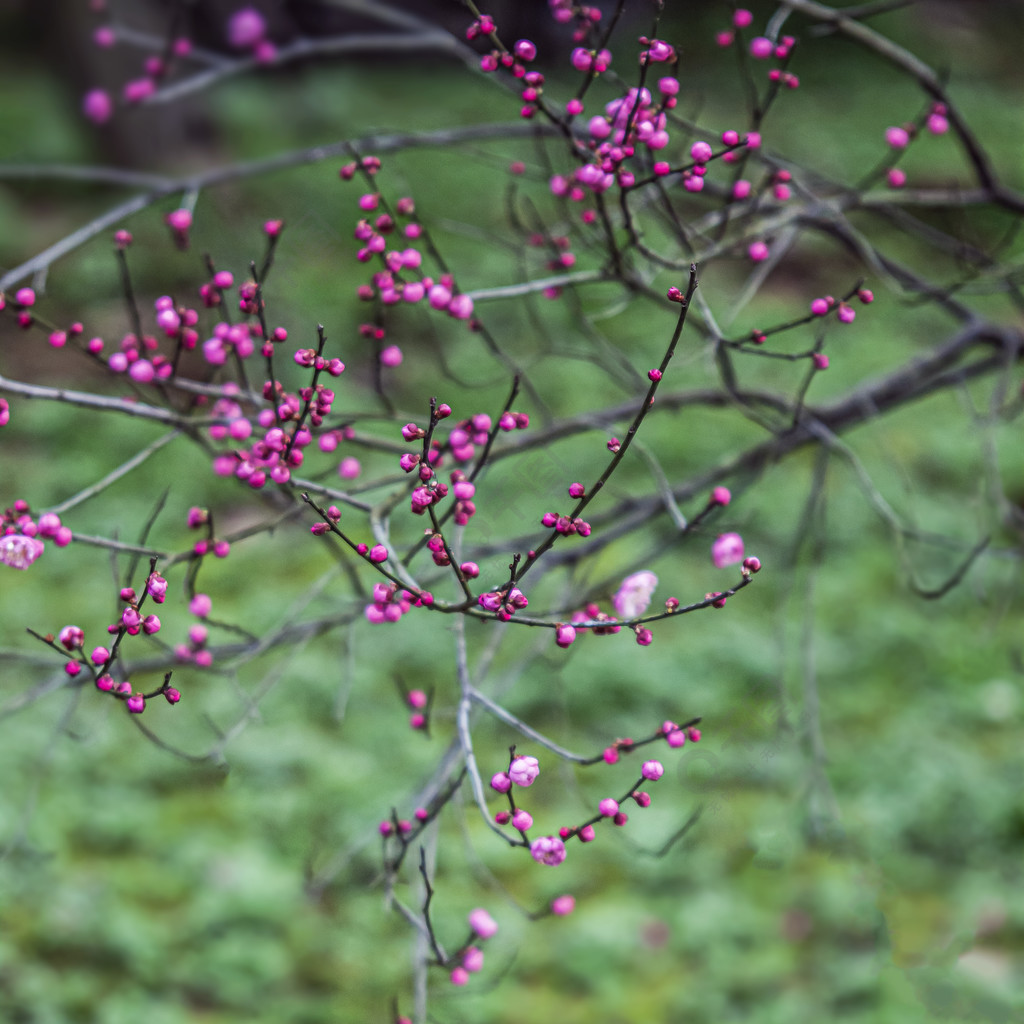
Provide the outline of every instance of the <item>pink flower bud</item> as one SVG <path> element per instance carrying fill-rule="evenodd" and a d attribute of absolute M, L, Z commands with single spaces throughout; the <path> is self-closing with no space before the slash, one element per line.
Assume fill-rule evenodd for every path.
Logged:
<path fill-rule="evenodd" d="M 507 772 L 499 772 L 492 776 L 490 783 L 491 787 L 498 792 L 502 793 L 506 793 L 511 789 L 512 781 Z"/>
<path fill-rule="evenodd" d="M 530 829 L 533 825 L 533 818 L 528 812 L 520 808 L 516 812 L 511 819 L 513 827 L 520 831 L 524 832 Z"/>
<path fill-rule="evenodd" d="M 67 650 L 71 650 L 81 648 L 84 642 L 84 631 L 79 627 L 70 625 L 62 628 L 58 636 L 59 641 Z"/>
<path fill-rule="evenodd" d="M 242 8 L 234 13 L 230 18 L 227 25 L 227 38 L 230 46 L 239 49 L 252 49 L 263 40 L 266 32 L 266 25 L 263 15 L 258 11 L 252 8 Z"/>
<path fill-rule="evenodd" d="M 612 798 L 606 798 L 600 801 L 598 809 L 600 814 L 606 817 L 612 817 L 618 812 L 619 808 L 618 802 Z"/>
<path fill-rule="evenodd" d="M 693 160 L 698 163 L 706 163 L 711 159 L 713 152 L 712 147 L 707 142 L 699 141 L 691 145 L 690 154 Z"/>
<path fill-rule="evenodd" d="M 561 623 L 556 627 L 555 634 L 555 639 L 556 645 L 562 648 L 567 648 L 576 640 L 576 630 L 572 625 Z"/>
<path fill-rule="evenodd" d="M 553 899 L 550 905 L 552 913 L 558 916 L 565 916 L 573 912 L 575 905 L 575 900 L 573 896 L 569 895 L 562 895 Z"/>
<path fill-rule="evenodd" d="M 763 241 L 757 241 L 750 244 L 748 248 L 748 255 L 751 260 L 755 262 L 760 262 L 766 260 L 770 255 L 768 247 Z"/>
<path fill-rule="evenodd" d="M 642 777 L 650 781 L 655 781 L 661 778 L 664 772 L 664 768 L 660 762 L 656 760 L 645 761 L 642 767 Z"/>
<path fill-rule="evenodd" d="M 531 786 L 539 774 L 539 763 L 537 757 L 527 756 L 514 758 L 509 768 L 508 775 L 514 784 L 525 787 Z"/>
<path fill-rule="evenodd" d="M 109 120 L 113 112 L 113 102 L 108 92 L 98 88 L 90 91 L 84 96 L 82 103 L 82 110 L 85 117 L 97 124 L 102 124 Z"/>
<path fill-rule="evenodd" d="M 891 147 L 897 149 L 903 149 L 909 144 L 910 138 L 909 134 L 906 129 L 899 127 L 890 127 L 886 129 L 885 136 L 887 144 Z"/>
<path fill-rule="evenodd" d="M 474 933 L 484 939 L 492 937 L 498 931 L 498 926 L 489 913 L 484 908 L 477 908 L 469 913 L 468 918 L 469 924 Z"/>

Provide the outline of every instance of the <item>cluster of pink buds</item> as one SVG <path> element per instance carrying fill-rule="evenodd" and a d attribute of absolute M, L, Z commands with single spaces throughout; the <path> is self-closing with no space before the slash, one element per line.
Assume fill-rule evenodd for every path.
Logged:
<path fill-rule="evenodd" d="M 682 747 L 688 739 L 692 742 L 699 742 L 701 735 L 700 730 L 695 727 L 681 728 L 674 722 L 668 720 L 663 723 L 661 732 L 664 736 L 668 746 L 675 748 Z"/>
<path fill-rule="evenodd" d="M 371 623 L 376 624 L 397 622 L 414 607 L 429 606 L 434 600 L 429 592 L 414 593 L 400 588 L 392 582 L 378 582 L 373 585 L 373 602 L 365 607 L 365 617 Z"/>
<path fill-rule="evenodd" d="M 565 24 L 576 19 L 573 35 L 574 41 L 581 42 L 590 37 L 602 19 L 602 13 L 599 8 L 577 3 L 573 0 L 547 0 L 550 12 L 555 21 L 561 24 Z"/>
<path fill-rule="evenodd" d="M 591 632 L 595 635 L 612 635 L 621 631 L 622 625 L 613 617 L 602 611 L 599 605 L 595 603 L 589 603 L 583 608 L 573 613 L 571 620 L 576 633 L 585 632 Z M 582 626 L 583 622 L 596 622 L 602 624 L 595 626 Z"/>
<path fill-rule="evenodd" d="M 45 550 L 44 540 L 51 540 L 58 547 L 65 547 L 72 541 L 71 530 L 62 524 L 59 516 L 54 513 L 44 513 L 36 519 L 32 514 L 28 503 L 20 499 L 0 514 L 0 564 L 20 570 L 27 569 Z"/>
<path fill-rule="evenodd" d="M 415 730 L 427 730 L 428 723 L 429 701 L 428 695 L 422 690 L 415 689 L 406 693 L 406 700 L 409 707 L 413 709 L 409 721 L 410 727 Z"/>
<path fill-rule="evenodd" d="M 544 527 L 553 529 L 558 533 L 566 536 L 577 535 L 584 537 L 590 536 L 591 531 L 591 525 L 584 520 L 551 512 L 547 512 L 542 517 L 541 522 Z"/>
<path fill-rule="evenodd" d="M 543 73 L 528 70 L 526 66 L 536 58 L 537 49 L 534 43 L 527 39 L 520 39 L 515 43 L 511 52 L 495 48 L 480 58 L 480 68 L 486 72 L 493 72 L 501 68 L 507 70 L 513 77 L 523 80 L 521 117 L 528 119 L 532 117 L 539 107 L 544 81 Z M 482 34 L 492 34 L 495 30 L 493 20 L 486 16 L 472 23 L 466 37 L 471 40 Z"/>
<path fill-rule="evenodd" d="M 901 126 L 891 126 L 885 130 L 885 141 L 900 157 L 918 135 L 918 127 L 911 122 Z M 949 130 L 948 109 L 942 102 L 934 102 L 931 107 L 930 112 L 925 122 L 926 130 L 933 135 L 943 135 Z M 894 188 L 902 188 L 906 183 L 906 173 L 900 168 L 893 166 L 887 172 L 887 183 Z"/>
<path fill-rule="evenodd" d="M 448 963 L 455 964 L 450 973 L 451 984 L 462 987 L 468 983 L 470 975 L 481 970 L 484 963 L 484 954 L 476 943 L 481 940 L 487 940 L 497 933 L 499 927 L 490 914 L 484 908 L 476 908 L 469 913 L 468 920 L 471 934 L 468 942 Z"/>
<path fill-rule="evenodd" d="M 95 685 L 99 691 L 110 693 L 123 700 L 128 711 L 134 714 L 141 714 L 145 709 L 147 700 L 162 695 L 172 707 L 181 700 L 181 692 L 166 682 L 158 689 L 148 694 L 133 690 L 132 684 L 128 681 L 117 683 L 108 673 L 103 673 L 96 678 Z"/>
<path fill-rule="evenodd" d="M 559 830 L 559 837 L 564 841 L 577 837 L 583 843 L 591 842 L 596 838 L 595 825 L 607 821 L 618 827 L 624 826 L 628 821 L 628 814 L 623 809 L 623 805 L 626 800 L 632 800 L 639 808 L 648 808 L 652 802 L 649 793 L 637 788 L 632 788 L 621 798 L 605 797 L 598 802 L 597 814 L 577 827 L 564 827 Z M 655 782 L 664 775 L 664 768 L 660 761 L 654 759 L 643 762 L 639 784 L 646 782 Z M 616 741 L 615 746 L 605 751 L 604 758 L 606 763 L 613 764 L 617 762 L 619 748 L 627 751 L 634 748 L 630 740 Z"/>
<path fill-rule="evenodd" d="M 137 715 L 145 710 L 147 700 L 161 695 L 172 705 L 180 701 L 181 693 L 170 685 L 170 672 L 166 676 L 162 685 L 151 693 L 146 694 L 135 691 L 129 681 L 116 682 L 107 670 L 114 659 L 112 649 L 99 645 L 86 655 L 84 650 L 85 634 L 83 629 L 75 625 L 67 625 L 58 632 L 57 641 L 66 651 L 78 655 L 65 663 L 65 673 L 73 679 L 91 665 L 96 689 L 123 700 L 128 711 Z M 141 631 L 152 634 L 159 630 L 160 624 L 156 616 L 147 616 L 144 620 L 138 613 L 139 602 L 135 598 L 135 591 L 130 587 L 121 590 L 121 599 L 129 604 L 121 621 L 108 627 L 110 633 L 136 635 Z M 52 634 L 45 638 L 52 644 Z"/>
<path fill-rule="evenodd" d="M 661 98 L 655 103 L 648 88 L 631 88 L 625 95 L 606 104 L 604 116 L 596 115 L 588 121 L 589 147 L 594 152 L 594 158 L 576 169 L 570 179 L 560 174 L 551 178 L 550 187 L 553 194 L 578 202 L 583 200 L 588 192 L 600 195 L 616 185 L 627 189 L 635 183 L 635 175 L 624 164 L 634 156 L 637 144 L 642 144 L 653 154 L 667 147 L 669 140 L 666 111 L 675 106 L 679 85 L 675 78 L 665 77 L 659 80 L 657 87 Z M 666 164 L 657 168 L 660 173 L 667 174 L 670 166 Z"/>
<path fill-rule="evenodd" d="M 135 636 L 141 632 L 152 635 L 158 632 L 161 627 L 160 619 L 154 614 L 143 615 L 140 610 L 140 603 L 133 588 L 127 587 L 120 590 L 120 598 L 127 606 L 124 610 L 119 621 L 108 626 L 108 633 L 116 633 L 123 629 L 129 635 Z M 162 584 L 162 592 L 158 586 L 147 585 L 147 592 L 153 596 L 155 601 L 163 601 L 166 588 L 166 581 L 162 577 L 158 577 Z M 161 598 L 156 597 L 157 592 L 161 593 Z"/>
<path fill-rule="evenodd" d="M 831 310 L 835 309 L 838 321 L 845 324 L 852 323 L 856 316 L 856 310 L 846 302 L 838 302 L 832 295 L 816 298 L 810 303 L 811 313 L 816 317 L 822 317 L 828 314 Z"/>
<path fill-rule="evenodd" d="M 529 602 L 521 590 L 517 587 L 511 587 L 504 590 L 487 592 L 480 594 L 477 600 L 480 607 L 489 612 L 493 612 L 500 621 L 507 621 L 512 618 L 516 611 L 527 607 Z"/>
<path fill-rule="evenodd" d="M 453 459 L 463 463 L 471 461 L 475 456 L 477 447 L 485 445 L 493 424 L 490 416 L 480 412 L 469 419 L 460 421 L 452 428 L 448 441 Z M 529 425 L 529 416 L 525 413 L 505 411 L 498 420 L 498 428 L 503 432 L 526 429 Z"/>
<path fill-rule="evenodd" d="M 448 492 L 447 485 L 432 478 L 429 483 L 414 488 L 410 496 L 410 503 L 412 514 L 423 515 L 431 507 L 447 496 Z"/>
<path fill-rule="evenodd" d="M 133 104 L 141 102 L 155 93 L 159 84 L 170 75 L 174 61 L 188 56 L 192 50 L 192 43 L 189 38 L 182 36 L 172 40 L 161 52 L 155 52 L 146 56 L 143 62 L 143 75 L 125 82 L 123 86 L 123 98 L 126 103 Z M 114 102 L 109 92 L 99 87 L 87 92 L 83 99 L 82 108 L 84 115 L 96 124 L 102 124 L 109 120 L 114 111 Z M 117 30 L 110 24 L 101 24 L 92 33 L 93 42 L 99 49 L 110 49 L 117 41 Z M 91 3 L 92 10 L 106 11 L 106 3 Z"/>
<path fill-rule="evenodd" d="M 495 791 L 509 795 L 510 810 L 497 812 L 494 817 L 498 825 L 510 824 L 522 834 L 524 842 L 528 841 L 527 832 L 533 825 L 533 817 L 528 811 L 516 805 L 511 793 L 513 786 L 530 787 L 540 774 L 538 758 L 531 756 L 515 755 L 514 750 L 507 771 L 499 772 L 492 777 L 490 784 Z M 566 852 L 563 840 L 555 836 L 546 836 L 529 842 L 530 853 L 537 862 L 549 866 L 557 865 L 565 859 Z"/>
<path fill-rule="evenodd" d="M 585 74 L 599 75 L 608 70 L 612 61 L 612 54 L 608 49 L 593 50 L 578 46 L 570 55 L 570 60 L 575 70 Z"/>
<path fill-rule="evenodd" d="M 555 254 L 546 260 L 546 269 L 554 273 L 558 273 L 569 270 L 576 263 L 576 255 L 569 251 L 570 243 L 569 238 L 563 235 L 548 236 L 540 232 L 532 232 L 527 240 L 528 245 L 535 248 L 546 248 L 555 250 Z M 546 297 L 555 298 L 560 294 L 560 289 L 552 288 L 544 290 Z"/>
<path fill-rule="evenodd" d="M 375 260 L 383 266 L 373 274 L 369 282 L 357 286 L 357 296 L 364 301 L 377 301 L 386 307 L 400 303 L 417 304 L 425 299 L 431 309 L 445 312 L 454 319 L 470 321 L 473 313 L 473 300 L 466 294 L 456 294 L 454 279 L 450 274 L 444 274 L 438 279 L 421 274 L 422 255 L 419 249 L 411 246 L 389 248 L 389 240 L 398 228 L 396 216 L 405 220 L 401 233 L 406 240 L 414 241 L 422 235 L 422 226 L 414 219 L 415 203 L 410 197 L 402 197 L 395 203 L 395 216 L 387 212 L 378 213 L 373 219 L 360 218 L 353 234 L 360 245 L 356 255 L 359 262 L 368 263 Z M 367 157 L 361 161 L 343 166 L 338 173 L 342 180 L 351 180 L 359 170 L 372 176 L 381 168 L 379 158 Z M 372 213 L 380 208 L 381 198 L 379 192 L 364 193 L 358 201 L 362 213 Z M 394 345 L 381 352 L 382 363 L 393 366 L 401 363 L 401 351 Z"/>
<path fill-rule="evenodd" d="M 200 623 L 196 623 L 189 627 L 186 643 L 179 644 L 174 647 L 175 658 L 180 662 L 190 662 L 201 668 L 209 667 L 213 662 L 213 652 L 208 648 L 209 632 L 206 626 Z"/>
<path fill-rule="evenodd" d="M 302 465 L 305 457 L 303 450 L 313 441 L 312 428 L 319 428 L 330 413 L 335 396 L 334 391 L 319 383 L 303 388 L 296 394 L 285 392 L 279 381 L 266 381 L 263 388 L 263 397 L 274 405 L 260 411 L 255 420 L 265 433 L 247 449 L 237 448 L 214 458 L 214 471 L 222 476 L 233 475 L 258 490 L 269 481 L 282 484 L 289 480 L 294 469 Z M 232 396 L 237 393 L 237 385 L 224 386 L 225 395 L 214 404 L 213 413 L 222 420 L 210 427 L 210 436 L 215 440 L 245 441 L 252 433 L 253 425 Z M 312 349 L 297 351 L 295 362 L 313 369 L 315 375 L 325 371 L 332 376 L 338 376 L 346 369 L 339 359 L 326 360 Z"/>

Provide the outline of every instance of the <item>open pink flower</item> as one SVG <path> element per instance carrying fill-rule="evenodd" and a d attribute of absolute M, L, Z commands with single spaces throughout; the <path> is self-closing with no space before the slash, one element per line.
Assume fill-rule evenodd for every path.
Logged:
<path fill-rule="evenodd" d="M 10 534 L 0 538 L 0 563 L 19 570 L 25 570 L 43 553 L 45 546 L 41 540 L 21 534 Z"/>
<path fill-rule="evenodd" d="M 650 603 L 651 597 L 658 584 L 658 578 L 652 571 L 640 571 L 625 578 L 612 600 L 613 606 L 620 617 L 626 619 L 636 618 L 642 615 Z"/>
<path fill-rule="evenodd" d="M 562 840 L 554 836 L 547 836 L 535 840 L 530 847 L 531 854 L 536 861 L 547 866 L 554 866 L 560 864 L 566 858 L 566 850 Z"/>

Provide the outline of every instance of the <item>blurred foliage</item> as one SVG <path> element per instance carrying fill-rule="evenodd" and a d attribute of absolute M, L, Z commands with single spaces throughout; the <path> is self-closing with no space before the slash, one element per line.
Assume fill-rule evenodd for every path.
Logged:
<path fill-rule="evenodd" d="M 808 452 L 764 471 L 719 522 L 740 530 L 767 569 L 726 608 L 662 627 L 644 652 L 627 639 L 584 638 L 567 653 L 512 633 L 496 657 L 495 678 L 530 657 L 508 706 L 571 748 L 595 753 L 618 735 L 646 736 L 666 717 L 704 716 L 704 739 L 669 757 L 651 806 L 550 872 L 492 842 L 470 806 L 445 811 L 434 907 L 442 942 L 458 944 L 471 907 L 486 904 L 501 924 L 482 973 L 463 991 L 436 979 L 434 1019 L 504 1023 L 545 1016 L 575 1022 L 832 1020 L 857 1024 L 1012 1021 L 1024 1010 L 1024 923 L 1019 538 L 1002 534 L 960 587 L 935 602 L 913 596 L 891 535 L 846 465 L 827 469 L 827 548 L 815 554 L 813 530 L 799 531 L 815 457 Z M 409 929 L 382 911 L 376 823 L 391 812 L 410 814 L 415 786 L 451 734 L 457 688 L 435 618 L 413 615 L 391 628 L 357 624 L 249 663 L 244 671 L 180 672 L 181 706 L 152 709 L 145 722 L 167 743 L 200 754 L 240 722 L 219 763 L 188 763 L 153 745 L 112 702 L 65 690 L 19 706 L 37 685 L 59 686 L 60 663 L 19 633 L 77 622 L 96 634 L 117 611 L 107 557 L 78 544 L 23 573 L 5 572 L 0 593 L 3 648 L 37 652 L 39 664 L 3 659 L 0 815 L 0 1015 L 16 1024 L 384 1021 L 407 984 Z M 360 409 L 374 409 L 353 292 L 361 274 L 349 251 L 356 185 L 339 185 L 333 162 L 214 188 L 200 197 L 194 251 L 173 253 L 153 211 L 131 219 L 136 290 L 145 297 L 194 289 L 201 251 L 239 273 L 260 253 L 259 223 L 282 215 L 288 224 L 266 295 L 273 319 L 301 339 L 322 322 L 351 368 L 339 389 Z M 513 115 L 514 103 L 430 65 L 350 62 L 228 82 L 209 96 L 210 137 L 183 160 L 247 159 L 375 130 L 421 129 Z M 1024 452 L 1012 423 L 964 430 L 963 405 L 987 399 L 981 384 L 919 402 L 858 429 L 855 448 L 880 495 L 920 528 L 970 545 L 982 527 L 973 504 L 992 451 L 1005 480 L 1022 480 Z M 570 298 L 561 312 L 543 299 L 504 304 L 497 315 L 548 408 L 569 415 L 639 394 L 628 372 L 613 380 L 592 362 L 591 345 L 615 345 L 639 374 L 659 359 L 672 318 L 658 307 L 620 309 L 609 287 L 606 314 L 582 332 Z M 412 195 L 466 289 L 500 282 L 507 257 L 489 232 L 503 221 L 503 201 L 481 182 L 523 148 L 491 143 L 473 150 L 409 151 L 386 161 L 387 189 Z M 4 503 L 26 496 L 39 508 L 67 499 L 161 434 L 154 426 L 23 401 L 2 439 Z M 871 165 L 880 131 L 917 113 L 921 99 L 841 41 L 804 66 L 783 129 L 794 156 L 841 152 Z M 317 607 L 358 605 L 340 569 L 303 532 L 285 528 L 236 547 L 206 580 L 220 616 L 260 634 L 323 586 Z M 174 444 L 74 514 L 75 532 L 133 539 L 168 482 L 191 482 L 171 497 L 152 537 L 159 547 L 185 548 L 187 506 L 207 504 L 228 531 L 248 523 L 232 486 L 197 472 L 194 452 Z M 959 56 L 977 28 L 942 29 L 910 9 L 877 20 L 911 40 L 926 32 L 935 57 L 949 56 L 958 98 L 1001 169 L 1020 161 L 1020 86 L 995 37 Z M 437 393 L 461 412 L 500 407 L 508 377 L 478 360 L 474 337 L 440 334 L 410 312 L 417 331 L 391 393 L 399 407 L 421 416 L 426 393 Z M 498 462 L 480 487 L 481 527 L 497 537 L 527 531 L 569 480 L 593 478 L 604 440 L 590 432 L 543 452 L 524 470 Z M 21 56 L 12 60 L 0 125 L 2 152 L 36 160 L 79 160 L 91 143 L 51 72 Z M 110 190 L 39 182 L 0 188 L 0 262 L 11 266 L 112 203 Z M 725 413 L 687 410 L 646 421 L 644 441 L 676 479 L 751 442 L 756 428 Z M 82 316 L 98 334 L 124 330 L 115 263 L 98 240 L 51 270 L 47 299 L 56 321 Z M 883 297 L 859 316 L 833 366 L 837 373 L 877 372 L 916 349 L 933 315 Z M 606 554 L 579 588 L 602 584 L 650 544 L 667 592 L 687 602 L 724 583 L 706 559 L 710 532 L 680 550 L 661 527 Z M 634 763 L 576 771 L 548 759 L 530 800 L 550 832 L 635 780 Z M 733 330 L 787 318 L 808 293 L 842 289 L 854 271 L 826 240 L 807 249 L 802 280 L 777 279 Z M 710 45 L 694 43 L 694 115 L 729 122 L 730 80 Z M 4 334 L 5 357 L 37 381 L 87 374 L 33 336 Z M 411 734 L 394 680 L 437 690 L 433 737 Z M 475 738 L 482 766 L 498 767 L 515 735 L 482 720 Z M 924 587 L 940 585 L 960 557 L 907 548 Z M 533 924 L 522 917 L 564 891 L 578 896 L 575 915 Z M 717 269 L 700 286 L 720 316 L 739 279 Z M 713 379 L 714 367 L 686 344 L 679 357 L 694 387 Z M 163 635 L 179 639 L 189 623 L 168 605 Z M 619 495 L 645 479 L 641 466 L 608 488 Z M 476 653 L 496 632 L 471 623 Z M 660 857 L 654 854 L 696 814 L 692 827 Z M 766 382 L 790 368 L 756 367 Z"/>

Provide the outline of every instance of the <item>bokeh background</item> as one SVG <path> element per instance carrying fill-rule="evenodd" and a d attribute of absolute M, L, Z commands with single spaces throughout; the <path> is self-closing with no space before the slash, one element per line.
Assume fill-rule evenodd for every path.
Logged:
<path fill-rule="evenodd" d="M 1019 529 L 988 521 L 986 491 L 996 469 L 1017 506 L 1024 496 L 1020 424 L 985 419 L 988 383 L 935 396 L 861 427 L 850 439 L 879 496 L 934 543 L 898 545 L 853 470 L 829 472 L 821 501 L 807 504 L 816 456 L 798 455 L 748 481 L 728 519 L 767 568 L 730 606 L 661 628 L 651 648 L 587 637 L 567 653 L 516 635 L 497 652 L 494 671 L 514 712 L 574 749 L 596 752 L 617 736 L 649 734 L 666 717 L 704 716 L 704 739 L 667 762 L 652 807 L 550 872 L 492 842 L 471 808 L 455 803 L 442 823 L 434 914 L 443 941 L 458 945 L 471 907 L 486 905 L 501 924 L 482 973 L 463 991 L 435 979 L 432 1020 L 680 1021 L 1013 1022 L 1024 1011 L 1023 735 Z M 360 623 L 183 682 L 184 702 L 146 722 L 165 743 L 206 759 L 180 759 L 131 727 L 114 703 L 63 690 L 51 655 L 23 633 L 116 614 L 109 559 L 78 544 L 0 582 L 0 1014 L 17 1024 L 383 1021 L 408 1004 L 409 928 L 383 907 L 375 824 L 394 807 L 402 814 L 451 733 L 456 690 L 446 631 L 414 615 L 385 631 Z M 142 54 L 126 46 L 100 53 L 88 43 L 96 18 L 85 3 L 7 4 L 0 13 L 0 150 L 5 165 L 91 164 L 173 175 L 371 133 L 514 119 L 516 105 L 454 64 L 426 55 L 373 54 L 242 76 L 160 112 L 130 111 L 99 131 L 78 114 L 83 91 L 134 74 Z M 260 223 L 273 216 L 288 222 L 267 300 L 296 338 L 323 322 L 351 365 L 350 402 L 365 409 L 370 379 L 355 327 L 354 197 L 327 162 L 207 189 L 199 198 L 193 250 L 172 251 L 160 218 L 180 197 L 171 196 L 130 220 L 138 295 L 183 294 L 201 279 L 200 252 L 240 273 L 260 252 Z M 1020 3 L 919 3 L 879 16 L 871 23 L 949 73 L 952 91 L 1009 185 L 1024 186 Z M 922 99 L 912 85 L 837 38 L 799 52 L 800 88 L 772 126 L 777 148 L 848 181 L 878 160 L 880 131 L 917 113 Z M 0 436 L 0 500 L 46 507 L 68 499 L 160 435 L 152 426 L 23 400 Z M 395 195 L 410 191 L 472 288 L 501 283 L 509 255 L 493 240 L 508 228 L 493 183 L 521 145 L 492 144 L 396 153 L 385 165 Z M 237 546 L 208 582 L 220 616 L 258 634 L 288 615 L 353 607 L 360 602 L 320 548 L 286 528 Z M 185 449 L 171 444 L 136 473 L 74 511 L 76 533 L 134 538 L 165 487 L 172 491 L 156 532 L 169 550 L 189 544 L 183 516 L 191 505 L 209 505 L 226 529 L 242 529 L 256 514 Z M 594 366 L 570 303 L 562 310 L 503 311 L 505 339 L 540 378 L 548 408 L 570 415 L 632 394 Z M 40 174 L 0 177 L 0 269 L 10 269 L 134 191 Z M 465 337 L 403 338 L 407 362 L 392 386 L 397 406 L 416 411 L 430 392 L 469 412 L 499 407 L 509 380 L 477 360 Z M 712 125 L 738 119 L 743 100 L 712 39 L 729 17 L 725 4 L 667 4 L 663 36 L 681 43 L 687 109 Z M 565 482 L 593 477 L 602 445 L 571 438 L 515 472 L 497 470 L 481 490 L 490 530 L 517 534 Z M 103 238 L 58 261 L 46 279 L 46 309 L 53 320 L 85 319 L 98 334 L 126 329 L 115 263 Z M 946 326 L 929 310 L 886 296 L 860 318 L 842 373 L 867 375 L 933 341 Z M 676 480 L 751 441 L 753 427 L 707 411 L 648 421 L 646 441 Z M 542 758 L 545 773 L 530 794 L 538 821 L 578 820 L 597 799 L 632 782 L 631 766 L 613 781 Z M 761 323 L 784 319 L 810 294 L 840 289 L 857 271 L 834 253 L 779 273 L 758 302 Z M 2 373 L 25 380 L 86 386 L 102 378 L 2 322 Z M 638 549 L 665 541 L 661 590 L 691 601 L 724 581 L 708 564 L 707 536 L 679 549 L 654 525 Z M 672 324 L 616 308 L 610 293 L 599 331 L 643 367 L 656 363 Z M 262 4 L 279 33 L 351 26 L 344 5 Z M 929 602 L 908 586 L 907 560 L 925 588 L 941 583 L 985 530 L 994 542 L 957 588 Z M 432 738 L 410 732 L 395 680 L 437 692 Z M 538 4 L 504 4 L 510 36 L 558 39 Z M 478 758 L 499 768 L 514 734 L 484 721 L 475 733 Z M 198 42 L 217 48 L 230 3 L 194 4 Z M 535 923 L 524 916 L 564 891 L 578 898 L 574 915 Z M 169 7 L 135 2 L 119 9 L 130 24 L 160 30 Z M 963 168 L 912 154 L 910 169 L 943 184 Z M 700 286 L 723 302 L 737 276 L 727 268 Z M 968 227 L 978 241 L 1014 228 L 994 215 Z M 623 38 L 649 28 L 647 5 L 631 5 Z M 976 309 L 1011 324 L 1012 306 L 979 295 Z M 696 386 L 714 373 L 694 351 L 681 356 Z M 456 28 L 467 16 L 453 3 L 423 9 Z M 628 563 L 621 548 L 584 585 Z M 187 616 L 167 610 L 165 632 L 185 631 Z M 774 7 L 751 4 L 760 25 Z"/>

